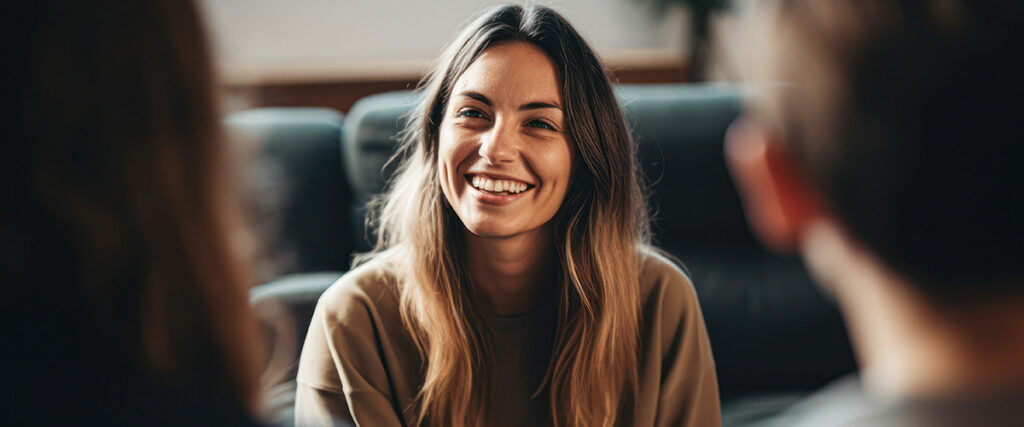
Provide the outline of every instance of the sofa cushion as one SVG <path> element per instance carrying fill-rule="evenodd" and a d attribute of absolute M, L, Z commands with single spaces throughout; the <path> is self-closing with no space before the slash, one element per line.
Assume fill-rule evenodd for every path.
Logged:
<path fill-rule="evenodd" d="M 272 277 L 286 273 L 347 269 L 353 248 L 348 206 L 351 192 L 341 166 L 342 115 L 336 111 L 324 108 L 263 108 L 230 114 L 225 121 L 228 128 L 251 143 L 254 164 L 249 169 L 253 208 L 250 212 L 256 230 L 267 247 L 265 268 L 258 275 Z"/>
<path fill-rule="evenodd" d="M 345 169 L 355 191 L 356 199 L 366 201 L 383 190 L 388 178 L 394 170 L 394 164 L 389 169 L 384 167 L 387 162 L 395 151 L 398 144 L 398 134 L 405 125 L 405 117 L 419 97 L 412 91 L 397 91 L 368 96 L 357 101 L 350 110 L 349 114 L 344 126 L 344 132 L 347 138 L 343 148 Z"/>
<path fill-rule="evenodd" d="M 398 134 L 405 125 L 406 116 L 418 98 L 413 91 L 397 91 L 368 96 L 357 101 L 350 110 L 344 126 L 345 142 L 342 147 L 345 171 L 349 180 L 353 185 L 354 194 L 347 207 L 351 219 L 349 225 L 354 241 L 354 249 L 359 252 L 365 252 L 372 247 L 374 239 L 366 233 L 364 218 L 366 213 L 366 206 L 373 196 L 382 192 L 389 178 L 397 166 L 396 162 L 389 162 L 399 143 Z"/>
<path fill-rule="evenodd" d="M 649 203 L 655 219 L 652 229 L 659 240 L 685 242 L 689 245 L 750 246 L 755 243 L 749 232 L 738 197 L 732 189 L 732 181 L 724 166 L 723 137 L 728 127 L 739 114 L 744 96 L 742 87 L 731 85 L 619 85 L 616 92 L 637 145 L 642 168 L 650 191 Z"/>

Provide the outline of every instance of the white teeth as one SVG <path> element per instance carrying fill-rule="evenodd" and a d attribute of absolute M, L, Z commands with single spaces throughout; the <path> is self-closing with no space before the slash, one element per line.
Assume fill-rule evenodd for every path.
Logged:
<path fill-rule="evenodd" d="M 490 192 L 508 192 L 514 194 L 523 192 L 528 188 L 527 184 L 521 182 L 506 180 L 493 180 L 482 176 L 476 175 L 471 178 L 470 183 L 473 187 Z"/>

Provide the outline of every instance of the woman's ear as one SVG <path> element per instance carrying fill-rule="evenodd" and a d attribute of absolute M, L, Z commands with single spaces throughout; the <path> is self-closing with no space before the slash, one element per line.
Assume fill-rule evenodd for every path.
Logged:
<path fill-rule="evenodd" d="M 802 169 L 798 167 L 779 141 L 754 122 L 740 118 L 731 125 L 726 135 L 725 148 L 726 162 L 732 175 L 745 209 L 746 216 L 754 233 L 764 246 L 776 252 L 789 253 L 796 249 L 807 224 L 820 214 L 820 200 Z"/>

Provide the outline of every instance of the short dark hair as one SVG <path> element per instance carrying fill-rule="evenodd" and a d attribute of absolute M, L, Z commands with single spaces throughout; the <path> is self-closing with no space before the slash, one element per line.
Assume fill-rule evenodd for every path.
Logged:
<path fill-rule="evenodd" d="M 1024 291 L 1024 132 L 1020 126 L 1023 70 L 1017 44 L 1024 39 L 1024 7 L 1018 2 L 980 2 L 961 0 L 905 1 L 881 0 L 849 1 L 779 0 L 772 18 L 773 58 L 768 60 L 769 78 L 794 83 L 787 88 L 765 93 L 760 116 L 774 126 L 846 229 L 895 270 L 931 296 L 946 299 Z"/>

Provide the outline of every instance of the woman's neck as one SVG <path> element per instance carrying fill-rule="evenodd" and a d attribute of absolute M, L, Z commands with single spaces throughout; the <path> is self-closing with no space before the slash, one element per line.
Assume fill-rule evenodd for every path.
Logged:
<path fill-rule="evenodd" d="M 554 282 L 552 274 L 554 264 L 551 232 L 549 226 L 545 225 L 539 229 L 513 236 L 500 238 L 482 237 L 466 232 L 466 247 L 468 271 L 476 288 L 478 300 L 485 314 L 502 317 L 523 314 L 531 311 L 547 298 L 550 298 Z"/>

